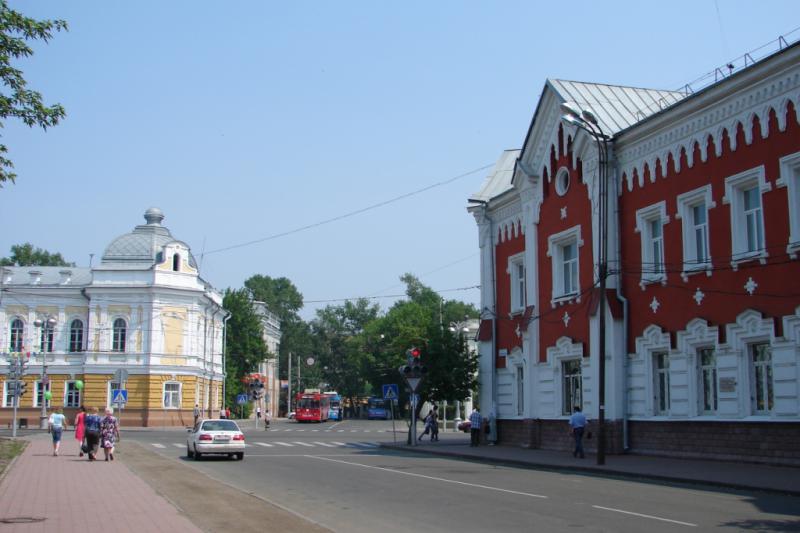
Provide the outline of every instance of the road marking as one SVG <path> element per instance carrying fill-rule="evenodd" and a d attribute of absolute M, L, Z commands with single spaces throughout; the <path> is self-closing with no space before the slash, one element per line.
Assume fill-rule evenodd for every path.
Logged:
<path fill-rule="evenodd" d="M 179 443 L 172 443 L 173 446 L 178 448 L 182 448 L 186 445 Z"/>
<path fill-rule="evenodd" d="M 343 422 L 340 422 L 342 421 L 338 422 L 332 425 L 328 428 L 328 430 L 332 429 L 341 424 Z"/>
<path fill-rule="evenodd" d="M 291 429 L 285 429 L 282 431 L 287 432 L 294 431 Z"/>
<path fill-rule="evenodd" d="M 331 432 L 331 430 L 329 429 L 327 429 L 323 431 L 327 432 Z"/>
<path fill-rule="evenodd" d="M 154 447 L 162 449 L 166 448 L 167 447 L 162 444 L 156 443 L 151 443 Z"/>
<path fill-rule="evenodd" d="M 316 444 L 327 447 L 336 447 L 332 444 L 331 444 L 323 442 L 316 441 L 315 444 Z"/>
<path fill-rule="evenodd" d="M 341 432 L 340 433 L 344 432 L 344 430 L 337 430 L 337 432 Z"/>
<path fill-rule="evenodd" d="M 343 442 L 333 441 L 331 442 L 334 444 L 340 446 L 347 446 L 347 444 Z"/>
<path fill-rule="evenodd" d="M 679 521 L 655 516 L 638 513 L 619 509 L 604 507 L 602 506 L 592 505 L 593 508 L 626 514 L 661 521 L 692 527 L 698 527 L 697 524 Z"/>
<path fill-rule="evenodd" d="M 310 431 L 314 432 L 319 432 L 319 430 L 317 429 L 315 429 Z"/>
<path fill-rule="evenodd" d="M 379 446 L 377 445 L 372 443 L 362 442 L 352 442 L 348 444 L 351 446 L 357 447 L 361 447 L 374 448 Z"/>
<path fill-rule="evenodd" d="M 273 447 L 273 445 L 265 442 L 256 442 L 256 444 L 265 447 Z"/>
<path fill-rule="evenodd" d="M 512 490 L 478 484 L 459 481 L 443 478 L 415 473 L 396 470 L 389 468 L 361 464 L 359 463 L 334 459 L 328 457 L 308 455 L 306 457 L 349 465 L 389 472 L 395 474 L 404 475 L 455 484 L 505 493 L 513 494 L 535 498 L 548 499 L 548 496 Z"/>
<path fill-rule="evenodd" d="M 289 447 L 293 447 L 293 444 L 287 443 L 285 442 L 277 441 L 274 443 L 283 446 Z"/>
<path fill-rule="evenodd" d="M 297 429 L 296 431 L 300 432 L 304 432 L 306 430 L 302 429 Z"/>
<path fill-rule="evenodd" d="M 297 444 L 303 446 L 309 447 L 313 447 L 315 445 L 307 443 L 298 441 L 294 441 L 293 444 Z"/>

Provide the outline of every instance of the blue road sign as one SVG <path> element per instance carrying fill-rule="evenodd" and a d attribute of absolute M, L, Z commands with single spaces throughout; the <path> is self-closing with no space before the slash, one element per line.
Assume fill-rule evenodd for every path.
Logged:
<path fill-rule="evenodd" d="M 397 384 L 382 384 L 383 396 L 384 400 L 392 400 L 396 401 L 399 397 L 399 389 Z"/>
<path fill-rule="evenodd" d="M 243 405 L 247 403 L 248 399 L 248 395 L 246 394 L 238 394 L 236 398 L 236 403 L 239 405 Z"/>
<path fill-rule="evenodd" d="M 117 404 L 126 404 L 128 399 L 128 391 L 125 389 L 112 389 L 112 403 Z"/>

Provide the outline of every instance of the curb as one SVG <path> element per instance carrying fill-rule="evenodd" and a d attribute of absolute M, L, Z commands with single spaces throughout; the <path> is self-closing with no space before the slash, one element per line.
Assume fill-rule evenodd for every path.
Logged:
<path fill-rule="evenodd" d="M 800 490 L 784 489 L 750 485 L 721 481 L 684 478 L 639 472 L 632 472 L 606 468 L 602 469 L 590 467 L 567 465 L 557 465 L 507 458 L 500 458 L 481 456 L 449 451 L 402 446 L 389 443 L 379 443 L 381 448 L 420 454 L 425 454 L 474 462 L 518 467 L 534 470 L 542 470 L 558 472 L 566 471 L 594 475 L 602 477 L 613 477 L 631 479 L 643 479 L 673 483 L 709 486 L 740 491 L 755 491 L 796 497 L 800 496 Z"/>
<path fill-rule="evenodd" d="M 19 458 L 25 451 L 31 442 L 26 439 L 22 439 L 18 438 L 15 440 L 25 443 L 20 453 L 13 458 L 2 473 L 0 473 L 0 484 L 2 484 L 4 480 L 12 470 L 15 464 Z"/>

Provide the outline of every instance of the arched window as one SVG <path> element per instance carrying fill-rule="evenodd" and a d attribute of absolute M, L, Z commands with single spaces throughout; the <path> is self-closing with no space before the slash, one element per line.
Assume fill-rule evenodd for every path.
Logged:
<path fill-rule="evenodd" d="M 24 324 L 22 320 L 17 318 L 11 322 L 10 337 L 10 344 L 9 348 L 10 352 L 20 352 L 23 350 L 24 328 Z"/>
<path fill-rule="evenodd" d="M 84 333 L 83 328 L 83 322 L 79 319 L 74 319 L 70 325 L 70 331 L 69 352 L 83 352 L 83 337 Z"/>
<path fill-rule="evenodd" d="M 126 346 L 126 332 L 127 328 L 126 321 L 121 318 L 117 318 L 113 324 L 113 332 L 112 351 L 119 352 L 125 352 Z"/>
<path fill-rule="evenodd" d="M 40 333 L 41 337 L 40 340 L 41 351 L 48 353 L 53 351 L 54 333 L 54 327 L 46 322 L 41 328 Z"/>
<path fill-rule="evenodd" d="M 178 272 L 176 271 L 180 271 L 180 263 L 181 259 L 179 254 L 175 253 L 173 256 L 173 266 L 172 270 Z"/>

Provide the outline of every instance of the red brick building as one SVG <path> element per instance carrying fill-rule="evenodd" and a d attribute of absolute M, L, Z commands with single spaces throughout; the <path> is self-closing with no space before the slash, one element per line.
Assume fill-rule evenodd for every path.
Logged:
<path fill-rule="evenodd" d="M 599 312 L 605 313 L 607 450 L 800 464 L 800 298 L 800 46 L 792 45 L 732 72 L 699 91 L 665 91 L 548 79 L 521 150 L 505 151 L 468 208 L 476 218 L 480 235 L 483 321 L 478 335 L 481 358 L 481 408 L 497 414 L 499 440 L 536 447 L 566 449 L 570 444 L 564 427 L 575 404 L 596 421 L 598 409 Z M 608 138 L 607 253 L 609 271 L 604 309 L 600 308 L 598 256 L 601 235 L 599 154 L 606 149 L 583 129 L 562 120 L 564 102 L 590 112 Z"/>

